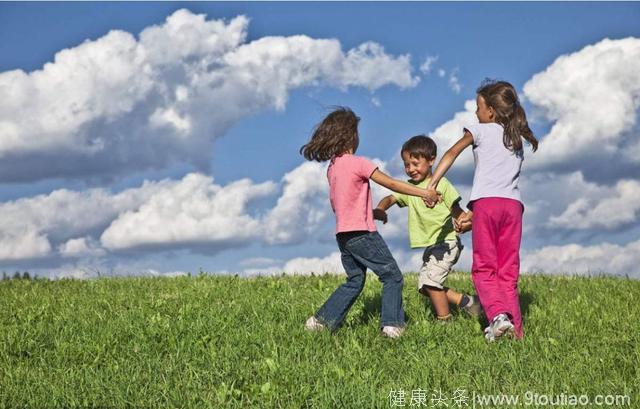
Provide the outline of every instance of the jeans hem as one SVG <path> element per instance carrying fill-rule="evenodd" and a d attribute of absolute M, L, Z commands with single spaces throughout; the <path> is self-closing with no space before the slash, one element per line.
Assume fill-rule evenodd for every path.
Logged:
<path fill-rule="evenodd" d="M 380 327 L 380 329 L 381 329 L 386 326 L 389 326 L 403 328 L 406 326 L 406 323 L 392 322 L 390 323 L 382 323 Z"/>

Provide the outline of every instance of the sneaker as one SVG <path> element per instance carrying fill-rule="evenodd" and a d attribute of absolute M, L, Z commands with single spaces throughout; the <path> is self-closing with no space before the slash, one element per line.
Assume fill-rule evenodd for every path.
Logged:
<path fill-rule="evenodd" d="M 390 326 L 384 326 L 382 329 L 382 335 L 387 337 L 390 338 L 397 338 L 401 337 L 404 331 L 404 328 L 400 327 Z"/>
<path fill-rule="evenodd" d="M 484 329 L 484 333 L 485 339 L 489 342 L 494 342 L 495 340 L 495 336 L 491 327 L 491 325 L 490 325 Z"/>
<path fill-rule="evenodd" d="M 483 311 L 478 297 L 473 295 L 468 296 L 470 300 L 468 304 L 463 307 L 461 307 L 462 310 L 468 314 L 475 317 L 479 317 L 481 315 Z"/>
<path fill-rule="evenodd" d="M 322 330 L 326 328 L 325 325 L 315 318 L 315 316 L 310 316 L 305 323 L 304 328 L 309 331 L 318 331 Z"/>
<path fill-rule="evenodd" d="M 501 336 L 505 334 L 512 335 L 514 330 L 514 326 L 506 314 L 502 313 L 494 317 L 490 326 L 493 334 L 496 338 Z"/>

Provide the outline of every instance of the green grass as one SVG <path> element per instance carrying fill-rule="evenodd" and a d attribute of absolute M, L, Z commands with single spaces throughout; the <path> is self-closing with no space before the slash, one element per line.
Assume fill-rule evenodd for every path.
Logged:
<path fill-rule="evenodd" d="M 525 276 L 519 281 L 525 326 L 525 340 L 485 343 L 480 322 L 457 313 L 453 322 L 446 324 L 435 322 L 429 306 L 415 291 L 417 276 L 406 275 L 404 294 L 408 330 L 399 341 L 381 338 L 378 326 L 381 285 L 371 274 L 364 291 L 351 310 L 344 326 L 336 334 L 304 332 L 303 323 L 343 280 L 342 276 L 237 278 L 207 276 L 172 278 L 110 278 L 82 281 L 9 280 L 0 282 L 0 407 L 222 407 L 349 408 L 390 407 L 390 393 L 399 405 L 401 392 L 405 392 L 405 407 L 410 407 L 411 397 L 420 390 L 426 392 L 426 407 L 432 407 L 431 394 L 441 391 L 450 408 L 462 407 L 453 401 L 454 393 L 464 391 L 470 408 L 472 394 L 512 394 L 524 399 L 527 392 L 548 395 L 629 395 L 630 407 L 640 407 L 640 373 L 640 281 L 600 277 L 592 278 Z M 472 289 L 468 274 L 452 274 L 450 286 L 468 291 Z"/>

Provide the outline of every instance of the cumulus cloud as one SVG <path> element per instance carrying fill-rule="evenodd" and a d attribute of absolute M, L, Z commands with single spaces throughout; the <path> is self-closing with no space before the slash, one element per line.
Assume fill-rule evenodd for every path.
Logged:
<path fill-rule="evenodd" d="M 476 106 L 475 100 L 467 100 L 464 104 L 464 111 L 458 112 L 454 114 L 452 119 L 439 126 L 429 134 L 434 140 L 438 147 L 438 152 L 440 157 L 450 148 L 463 136 L 464 128 L 471 125 L 479 123 L 475 114 Z M 464 169 L 468 171 L 473 168 L 473 155 L 470 149 L 466 149 L 458 157 L 452 170 L 457 170 Z"/>
<path fill-rule="evenodd" d="M 91 237 L 72 238 L 59 246 L 59 252 L 62 257 L 99 257 L 105 255 L 106 251 L 100 247 L 100 245 Z"/>
<path fill-rule="evenodd" d="M 243 118 L 265 109 L 283 109 L 292 90 L 303 86 L 324 85 L 345 89 L 354 86 L 374 90 L 389 84 L 405 88 L 416 86 L 419 79 L 413 76 L 409 55 L 391 56 L 379 44 L 368 42 L 344 52 L 338 40 L 314 39 L 303 35 L 287 37 L 265 37 L 246 43 L 248 19 L 242 15 L 229 21 L 211 20 L 184 9 L 171 14 L 163 24 L 146 28 L 136 37 L 130 33 L 114 30 L 94 41 L 87 41 L 75 47 L 59 51 L 52 62 L 45 64 L 42 69 L 28 73 L 18 69 L 0 73 L 0 89 L 5 97 L 0 102 L 0 181 L 29 181 L 52 177 L 94 177 L 147 169 L 159 169 L 176 162 L 186 162 L 206 171 L 210 158 L 212 142 Z"/>
<path fill-rule="evenodd" d="M 532 160 L 531 166 L 536 169 L 583 170 L 590 178 L 611 180 L 640 169 L 640 156 L 632 154 L 640 149 L 639 132 L 637 121 L 640 104 L 640 38 L 627 38 L 619 40 L 605 39 L 576 52 L 557 58 L 548 68 L 532 77 L 524 86 L 524 95 L 543 117 L 553 124 L 548 134 L 543 137 L 538 152 Z M 616 165 L 608 168 L 600 165 L 604 162 L 615 161 Z"/>
<path fill-rule="evenodd" d="M 107 249 L 114 250 L 150 246 L 162 246 L 179 247 L 206 243 L 212 245 L 214 250 L 217 244 L 225 246 L 236 245 L 255 237 L 260 228 L 259 220 L 246 213 L 247 205 L 250 201 L 273 194 L 275 187 L 274 182 L 267 182 L 255 185 L 248 179 L 239 180 L 223 187 L 213 184 L 212 178 L 201 174 L 193 173 L 187 175 L 180 181 L 169 184 L 163 189 L 154 193 L 137 209 L 120 214 L 101 235 L 100 241 Z"/>
<path fill-rule="evenodd" d="M 60 189 L 49 194 L 0 203 L 0 262 L 5 263 L 18 260 L 30 260 L 46 257 L 86 259 L 107 256 L 122 252 L 157 251 L 184 249 L 210 254 L 225 248 L 246 246 L 251 243 L 262 243 L 268 245 L 299 243 L 306 240 L 326 223 L 331 212 L 326 176 L 326 165 L 310 162 L 305 162 L 285 175 L 279 183 L 269 181 L 257 184 L 248 179 L 242 179 L 223 186 L 214 183 L 211 177 L 198 173 L 189 173 L 179 180 L 164 180 L 157 182 L 144 182 L 141 186 L 114 193 L 106 189 L 92 189 L 82 192 Z M 250 209 L 249 205 L 257 200 L 278 198 L 272 209 Z"/>
<path fill-rule="evenodd" d="M 577 244 L 572 244 L 560 246 L 548 246 L 527 252 L 523 255 L 521 265 L 523 271 L 532 272 L 544 272 L 554 274 L 566 273 L 571 274 L 598 274 L 627 275 L 636 278 L 640 278 L 640 266 L 637 256 L 640 252 L 640 241 L 635 241 L 624 245 L 606 243 L 590 246 L 585 246 Z"/>
<path fill-rule="evenodd" d="M 426 75 L 430 73 L 433 67 L 434 63 L 438 60 L 438 56 L 428 56 L 423 62 L 420 66 L 420 71 L 424 74 Z"/>
<path fill-rule="evenodd" d="M 305 162 L 292 171 L 285 174 L 282 180 L 284 186 L 282 194 L 274 208 L 270 210 L 265 220 L 265 238 L 268 243 L 290 243 L 303 240 L 314 233 L 322 223 L 328 220 L 331 212 L 328 196 L 328 184 L 326 175 L 327 165 L 314 162 Z"/>
<path fill-rule="evenodd" d="M 553 227 L 582 230 L 595 228 L 604 229 L 612 229 L 638 223 L 637 215 L 640 210 L 640 182 L 635 180 L 621 180 L 612 188 L 599 188 L 599 197 L 580 197 L 569 205 L 561 215 L 550 217 L 549 224 Z"/>
<path fill-rule="evenodd" d="M 92 189 L 82 192 L 77 192 L 64 189 L 57 190 L 49 194 L 0 203 L 0 261 L 41 258 L 48 256 L 56 249 L 65 257 L 78 256 L 87 252 L 96 254 L 100 251 L 92 240 L 86 237 L 102 230 L 119 214 L 140 205 L 154 192 L 164 187 L 165 182 L 152 183 L 148 182 L 139 187 L 114 194 L 105 189 Z"/>

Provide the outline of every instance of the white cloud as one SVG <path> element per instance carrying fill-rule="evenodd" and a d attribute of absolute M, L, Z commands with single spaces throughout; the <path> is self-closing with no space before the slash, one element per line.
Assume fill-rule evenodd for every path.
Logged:
<path fill-rule="evenodd" d="M 177 162 L 188 162 L 204 170 L 209 165 L 212 142 L 241 119 L 265 109 L 283 109 L 292 90 L 305 86 L 326 85 L 343 89 L 353 86 L 363 87 L 372 91 L 386 85 L 394 85 L 403 88 L 414 87 L 420 80 L 413 76 L 409 55 L 391 56 L 379 44 L 368 42 L 344 53 L 338 40 L 314 39 L 302 35 L 287 37 L 265 37 L 245 44 L 249 20 L 244 15 L 228 21 L 210 20 L 185 10 L 179 10 L 169 16 L 164 24 L 148 27 L 140 33 L 138 41 L 131 33 L 114 30 L 102 37 L 59 52 L 42 69 L 29 73 L 19 70 L 0 73 L 0 88 L 4 96 L 0 105 L 0 181 L 34 180 L 51 177 L 74 177 L 81 178 L 147 169 L 158 169 Z"/>
<path fill-rule="evenodd" d="M 428 135 L 434 139 L 438 148 L 438 152 L 440 157 L 460 139 L 463 135 L 463 131 L 465 127 L 479 123 L 475 114 L 476 106 L 475 100 L 466 100 L 464 106 L 465 110 L 454 114 L 453 118 L 438 127 Z M 474 166 L 472 150 L 468 148 L 460 154 L 452 168 L 458 169 L 463 168 L 470 169 Z"/>
<path fill-rule="evenodd" d="M 344 269 L 342 265 L 340 252 L 336 251 L 323 258 L 306 258 L 302 257 L 293 259 L 289 261 L 283 266 L 282 271 L 286 274 L 296 274 L 307 275 L 312 273 L 317 274 L 331 273 L 340 274 L 344 274 Z"/>
<path fill-rule="evenodd" d="M 120 251 L 134 251 L 139 248 L 159 251 L 189 247 L 204 252 L 215 252 L 223 248 L 243 246 L 249 243 L 284 244 L 299 242 L 309 239 L 328 219 L 331 212 L 326 175 L 326 165 L 313 162 L 305 162 L 284 176 L 280 184 L 283 190 L 274 208 L 250 211 L 248 205 L 258 199 L 273 197 L 278 191 L 279 184 L 269 181 L 260 184 L 244 179 L 221 186 L 214 183 L 212 178 L 198 173 L 191 173 L 178 180 L 165 180 L 157 182 L 144 182 L 142 186 L 128 189 L 114 194 L 105 189 L 92 189 L 82 192 L 60 189 L 49 194 L 0 203 L 0 263 L 46 257 L 99 258 Z"/>
<path fill-rule="evenodd" d="M 76 192 L 64 189 L 57 190 L 49 194 L 0 203 L 0 261 L 40 258 L 51 255 L 55 247 L 64 256 L 79 256 L 84 244 L 85 250 L 95 254 L 100 251 L 85 235 L 100 231 L 121 213 L 138 206 L 156 191 L 163 188 L 165 182 L 147 183 L 138 188 L 126 190 L 115 195 L 104 189 L 91 189 L 84 192 Z"/>
<path fill-rule="evenodd" d="M 18 260 L 28 258 L 37 258 L 46 256 L 51 250 L 51 245 L 46 236 L 39 233 L 36 229 L 31 226 L 16 226 L 10 230 L 0 229 L 0 260 Z"/>
<path fill-rule="evenodd" d="M 633 180 L 621 180 L 612 188 L 599 188 L 598 194 L 587 197 L 583 196 L 571 203 L 561 215 L 550 217 L 549 224 L 553 227 L 560 227 L 568 229 L 581 230 L 596 228 L 601 229 L 614 229 L 624 225 L 636 224 L 638 220 L 637 215 L 640 210 L 640 182 Z"/>
<path fill-rule="evenodd" d="M 243 179 L 222 187 L 213 184 L 212 178 L 196 173 L 186 175 L 181 181 L 167 184 L 163 190 L 154 193 L 137 209 L 120 214 L 101 235 L 100 241 L 107 249 L 114 250 L 148 246 L 157 246 L 168 245 L 174 247 L 202 243 L 227 245 L 241 243 L 253 238 L 260 229 L 260 223 L 258 219 L 246 214 L 247 204 L 253 200 L 270 195 L 275 191 L 275 185 L 272 181 L 255 185 L 249 179 Z"/>
<path fill-rule="evenodd" d="M 315 162 L 305 162 L 284 176 L 282 180 L 284 186 L 282 195 L 278 200 L 276 206 L 268 212 L 265 222 L 265 234 L 267 243 L 290 243 L 303 240 L 313 235 L 321 224 L 328 220 L 331 210 L 328 192 L 328 183 L 326 175 L 327 165 Z"/>
<path fill-rule="evenodd" d="M 640 263 L 638 263 L 638 254 L 640 254 L 640 241 L 635 241 L 624 245 L 606 243 L 590 246 L 585 246 L 577 244 L 572 244 L 561 246 L 548 246 L 532 251 L 524 252 L 521 264 L 521 270 L 529 272 L 544 272 L 552 274 L 598 274 L 627 275 L 640 279 Z"/>
<path fill-rule="evenodd" d="M 239 265 L 243 267 L 248 267 L 265 266 L 272 265 L 278 262 L 279 262 L 279 260 L 267 257 L 253 257 L 255 258 L 251 258 L 243 260 L 239 262 Z"/>
<path fill-rule="evenodd" d="M 94 239 L 90 237 L 83 237 L 81 238 L 75 238 L 67 241 L 59 246 L 59 253 L 64 257 L 97 257 L 104 256 L 106 253 Z"/>
<path fill-rule="evenodd" d="M 462 86 L 459 81 L 458 75 L 459 71 L 459 67 L 458 69 L 457 67 L 451 71 L 449 75 L 448 83 L 450 88 L 457 94 L 461 93 Z"/>
<path fill-rule="evenodd" d="M 541 141 L 538 153 L 533 157 L 532 164 L 536 169 L 567 168 L 572 170 L 594 168 L 593 174 L 597 175 L 603 161 L 610 160 L 632 164 L 637 170 L 640 163 L 639 156 L 627 154 L 639 150 L 637 119 L 640 102 L 640 39 L 627 38 L 619 40 L 605 39 L 593 45 L 586 46 L 581 50 L 558 58 L 548 68 L 532 77 L 524 86 L 524 97 L 539 109 L 546 119 L 553 123 L 551 130 Z"/>
<path fill-rule="evenodd" d="M 433 64 L 438 60 L 438 56 L 428 56 L 423 62 L 420 66 L 420 71 L 424 74 L 426 75 L 430 73 L 433 67 Z"/>

